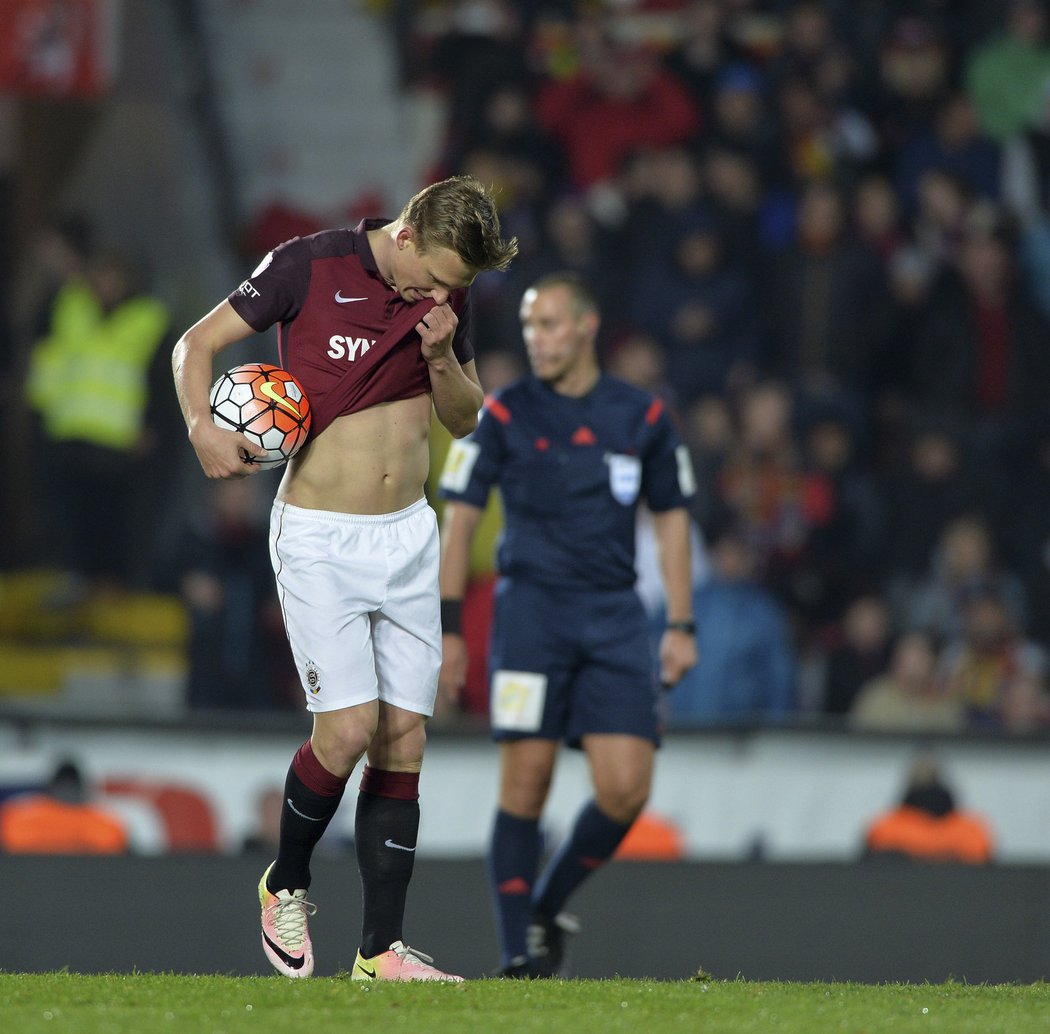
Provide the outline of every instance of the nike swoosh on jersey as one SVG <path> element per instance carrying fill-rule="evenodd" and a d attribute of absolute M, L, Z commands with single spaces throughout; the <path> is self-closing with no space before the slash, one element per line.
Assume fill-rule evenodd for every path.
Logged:
<path fill-rule="evenodd" d="M 334 297 L 337 303 L 345 303 L 363 301 L 367 300 L 367 297 L 346 297 L 342 296 L 340 291 L 337 291 Z"/>
<path fill-rule="evenodd" d="M 260 392 L 281 407 L 289 411 L 297 418 L 301 418 L 301 413 L 293 402 L 284 396 L 279 394 L 275 390 L 275 382 L 269 381 L 264 381 L 260 387 Z"/>
<path fill-rule="evenodd" d="M 391 839 L 388 838 L 384 843 L 388 847 L 400 850 L 412 852 L 417 849 L 414 847 L 408 847 L 398 844 Z"/>

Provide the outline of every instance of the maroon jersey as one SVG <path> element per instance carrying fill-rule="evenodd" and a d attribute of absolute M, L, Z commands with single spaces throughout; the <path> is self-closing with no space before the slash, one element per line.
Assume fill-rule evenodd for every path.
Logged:
<path fill-rule="evenodd" d="M 435 304 L 432 299 L 407 303 L 380 277 L 365 231 L 384 225 L 390 220 L 363 220 L 354 230 L 335 229 L 293 239 L 277 247 L 227 299 L 239 315 L 258 332 L 278 323 L 279 364 L 298 378 L 312 406 L 311 437 L 321 433 L 335 418 L 381 403 L 414 397 L 431 391 L 428 370 L 420 350 L 421 340 L 414 327 Z M 456 289 L 448 300 L 459 321 L 453 341 L 453 350 L 461 365 L 473 359 L 469 289 Z"/>

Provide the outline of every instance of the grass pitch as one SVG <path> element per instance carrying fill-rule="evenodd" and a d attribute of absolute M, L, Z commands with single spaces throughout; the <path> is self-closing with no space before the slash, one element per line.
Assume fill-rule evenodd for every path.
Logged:
<path fill-rule="evenodd" d="M 303 1034 L 332 1034 L 366 1030 L 390 1034 L 465 1034 L 506 1031 L 518 1034 L 566 1032 L 673 1032 L 677 1034 L 882 1034 L 1046 1034 L 1050 1027 L 1050 984 L 1014 985 L 889 985 L 769 983 L 700 979 L 668 982 L 626 979 L 553 981 L 476 980 L 460 985 L 354 983 L 342 976 L 296 982 L 277 977 L 240 977 L 145 974 L 78 975 L 69 973 L 23 974 L 0 972 L 0 1015 L 4 1029 L 25 1034 L 153 1034 L 160 1031 L 175 1034 Z"/>

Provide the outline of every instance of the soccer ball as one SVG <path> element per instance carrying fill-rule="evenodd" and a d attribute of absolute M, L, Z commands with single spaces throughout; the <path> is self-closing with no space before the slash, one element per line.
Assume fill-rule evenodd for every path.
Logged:
<path fill-rule="evenodd" d="M 276 366 L 262 363 L 247 363 L 224 372 L 212 386 L 209 398 L 213 420 L 218 426 L 243 433 L 251 440 L 267 450 L 267 456 L 260 458 L 252 457 L 250 461 L 268 469 L 282 465 L 300 449 L 310 432 L 311 412 L 309 401 L 300 384 L 292 374 Z"/>

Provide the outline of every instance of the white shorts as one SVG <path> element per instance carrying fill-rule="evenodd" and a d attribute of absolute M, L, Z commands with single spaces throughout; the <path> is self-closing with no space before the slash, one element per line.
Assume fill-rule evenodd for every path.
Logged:
<path fill-rule="evenodd" d="M 270 552 L 289 642 L 311 712 L 328 712 L 378 699 L 416 713 L 432 715 L 441 661 L 441 639 L 438 579 L 439 539 L 435 513 L 424 498 L 407 508 L 393 514 L 359 515 L 300 508 L 276 500 L 271 511 Z"/>

